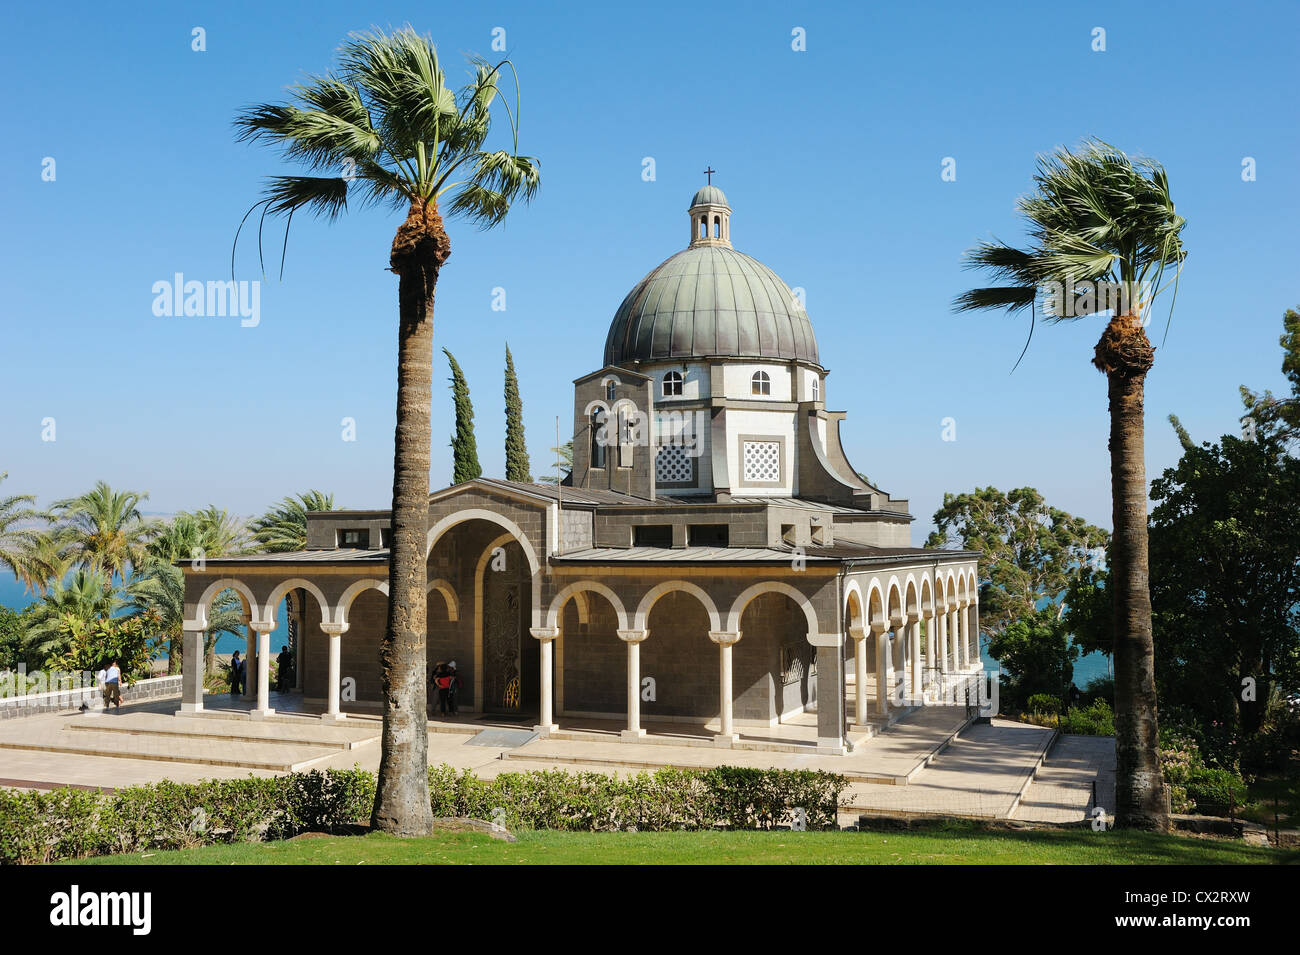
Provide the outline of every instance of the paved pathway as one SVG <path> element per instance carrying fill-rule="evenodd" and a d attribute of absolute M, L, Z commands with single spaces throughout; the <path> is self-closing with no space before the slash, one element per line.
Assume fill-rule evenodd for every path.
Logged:
<path fill-rule="evenodd" d="M 854 785 L 849 788 L 849 809 L 866 813 L 919 813 L 987 817 L 1006 817 L 1029 779 L 1039 755 L 1050 739 L 1052 730 L 994 718 L 989 724 L 975 724 L 965 729 L 955 741 L 905 787 Z M 882 741 L 892 736 L 892 731 L 882 736 Z"/>
<path fill-rule="evenodd" d="M 1096 780 L 1098 801 L 1109 816 L 1115 812 L 1115 746 L 1113 737 L 1062 735 L 1012 818 L 1019 820 L 1059 823 L 1077 822 L 1089 817 L 1093 789 L 1092 784 Z"/>

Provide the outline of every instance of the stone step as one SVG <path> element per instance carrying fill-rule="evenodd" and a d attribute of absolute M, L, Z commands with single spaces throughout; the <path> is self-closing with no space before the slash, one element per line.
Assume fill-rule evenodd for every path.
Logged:
<path fill-rule="evenodd" d="M 264 721 L 198 720 L 179 720 L 161 715 L 153 719 L 135 719 L 107 716 L 75 719 L 65 724 L 65 730 L 78 733 L 109 733 L 195 739 L 220 739 L 243 742 L 247 741 L 330 749 L 346 751 L 378 743 L 381 737 L 379 732 L 368 729 L 358 731 L 320 724 L 318 720 L 292 726 Z M 152 714 L 138 714 L 143 718 Z"/>
<path fill-rule="evenodd" d="M 314 750 L 291 744 L 243 742 L 234 747 L 222 747 L 220 739 L 204 740 L 189 738 L 162 739 L 140 734 L 84 731 L 44 734 L 26 739 L 0 739 L 0 748 L 6 749 L 244 768 L 280 772 L 301 771 L 338 754 L 339 749 L 318 747 Z"/>

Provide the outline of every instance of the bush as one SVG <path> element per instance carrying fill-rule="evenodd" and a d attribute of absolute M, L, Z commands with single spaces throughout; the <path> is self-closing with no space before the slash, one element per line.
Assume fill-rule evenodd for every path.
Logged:
<path fill-rule="evenodd" d="M 1232 768 L 1207 766 L 1196 739 L 1181 727 L 1168 727 L 1160 731 L 1160 752 L 1163 773 L 1173 792 L 1173 811 L 1181 813 L 1194 812 L 1209 815 L 1228 815 L 1230 811 L 1239 810 L 1247 799 L 1247 786 L 1239 772 Z"/>
<path fill-rule="evenodd" d="M 65 789 L 46 792 L 0 789 L 0 864 L 39 863 L 91 856 L 285 838 L 307 831 L 335 832 L 369 820 L 377 785 L 373 773 L 357 769 L 316 771 L 279 777 L 211 780 L 187 785 L 168 781 L 111 792 Z M 835 774 L 802 770 L 767 770 L 725 767 L 704 771 L 665 769 L 621 779 L 593 772 L 571 773 L 559 770 L 505 773 L 489 781 L 445 765 L 428 769 L 433 815 L 471 817 L 498 822 L 507 827 L 582 831 L 695 830 L 724 826 L 741 829 L 766 829 L 798 821 L 811 829 L 833 827 L 846 778 Z"/>
<path fill-rule="evenodd" d="M 1084 702 L 1090 704 L 1099 699 L 1103 699 L 1113 707 L 1114 701 L 1114 677 L 1109 675 L 1095 678 L 1088 682 L 1083 691 Z"/>
<path fill-rule="evenodd" d="M 1038 693 L 1030 696 L 1027 703 L 1029 712 L 1036 714 L 1057 715 L 1060 710 L 1060 699 L 1052 694 Z"/>
<path fill-rule="evenodd" d="M 1098 699 L 1086 707 L 1071 707 L 1061 725 L 1062 732 L 1072 734 L 1102 736 L 1111 736 L 1115 735 L 1114 722 L 1114 715 L 1108 702 L 1104 699 Z"/>

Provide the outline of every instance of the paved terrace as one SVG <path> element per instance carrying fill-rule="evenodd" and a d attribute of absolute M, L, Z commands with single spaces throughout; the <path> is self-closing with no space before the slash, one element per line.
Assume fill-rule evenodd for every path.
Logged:
<path fill-rule="evenodd" d="M 930 813 L 1062 822 L 1084 819 L 1091 796 L 1091 780 L 1105 774 L 1107 743 L 1111 769 L 1109 801 L 1113 806 L 1113 742 L 1069 736 L 1035 783 L 1033 776 L 1053 735 L 1050 730 L 995 719 L 991 724 L 969 724 L 964 709 L 931 706 L 912 711 L 890 725 L 851 736 L 852 752 L 842 757 L 816 753 L 815 714 L 772 728 L 741 727 L 742 738 L 734 749 L 713 746 L 717 724 L 649 723 L 643 742 L 619 741 L 622 721 L 565 719 L 562 730 L 549 738 L 530 738 L 531 723 L 470 715 L 429 722 L 429 762 L 472 770 L 484 779 L 505 772 L 552 768 L 625 774 L 664 767 L 705 768 L 721 765 L 828 770 L 850 778 L 845 822 L 862 813 Z M 247 719 L 248 702 L 214 694 L 201 714 L 176 715 L 176 701 L 147 702 L 100 715 L 65 714 L 14 720 L 0 726 L 0 786 L 48 788 L 62 785 L 115 788 L 167 779 L 184 782 L 331 768 L 378 769 L 381 719 L 373 714 L 351 715 L 341 723 L 326 723 L 302 710 L 301 697 L 271 695 L 277 714 L 264 722 Z M 490 745 L 481 745 L 483 730 L 505 731 Z"/>

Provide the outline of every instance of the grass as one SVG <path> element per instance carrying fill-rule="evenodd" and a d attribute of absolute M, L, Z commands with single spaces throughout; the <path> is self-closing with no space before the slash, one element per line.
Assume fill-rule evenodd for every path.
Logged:
<path fill-rule="evenodd" d="M 972 825 L 953 824 L 949 829 L 926 832 L 701 832 L 591 833 L 535 831 L 517 832 L 518 843 L 507 843 L 478 833 L 446 832 L 425 838 L 405 840 L 378 833 L 355 836 L 309 836 L 281 842 L 239 844 L 81 860 L 65 864 L 326 865 L 389 864 L 1165 864 L 1300 864 L 1300 852 L 1244 845 L 1240 842 L 1134 832 L 1095 832 L 1090 829 L 1014 831 L 984 831 Z"/>

